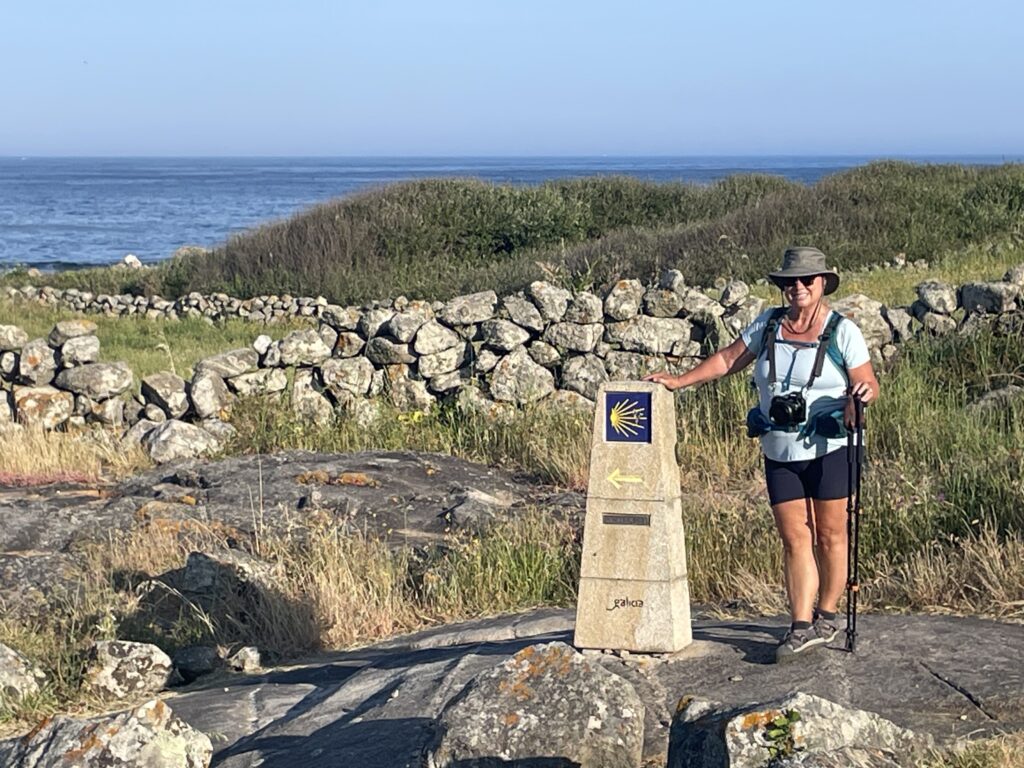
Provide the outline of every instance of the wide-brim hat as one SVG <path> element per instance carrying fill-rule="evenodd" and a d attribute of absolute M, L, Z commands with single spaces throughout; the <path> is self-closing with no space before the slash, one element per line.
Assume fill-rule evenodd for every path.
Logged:
<path fill-rule="evenodd" d="M 826 266 L 826 258 L 824 253 L 814 247 L 792 247 L 785 251 L 781 270 L 770 272 L 768 276 L 778 287 L 783 288 L 783 281 L 800 277 L 822 275 L 825 281 L 824 290 L 825 295 L 832 294 L 838 288 L 840 281 L 838 273 Z"/>

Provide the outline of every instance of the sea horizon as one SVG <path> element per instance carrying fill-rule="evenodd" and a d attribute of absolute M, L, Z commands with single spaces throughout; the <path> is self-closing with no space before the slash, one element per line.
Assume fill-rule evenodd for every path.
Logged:
<path fill-rule="evenodd" d="M 289 216 L 317 204 L 398 182 L 426 178 L 476 178 L 490 183 L 536 184 L 551 180 L 620 174 L 654 182 L 707 184 L 735 174 L 767 173 L 810 185 L 831 174 L 876 161 L 891 160 L 925 164 L 997 165 L 1021 161 L 1024 156 L 1008 154 L 889 154 L 606 155 L 335 155 L 124 155 L 0 155 L 0 268 L 25 266 L 56 270 L 116 264 L 130 252 L 149 264 L 161 262 L 183 245 L 217 246 L 235 234 Z"/>

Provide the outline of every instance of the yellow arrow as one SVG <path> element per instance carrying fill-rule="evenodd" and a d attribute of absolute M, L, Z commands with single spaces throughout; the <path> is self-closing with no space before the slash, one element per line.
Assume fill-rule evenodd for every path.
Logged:
<path fill-rule="evenodd" d="M 638 484 L 643 483 L 643 478 L 639 476 L 622 474 L 618 468 L 615 468 L 607 478 L 607 479 L 616 489 L 620 489 L 622 484 Z"/>

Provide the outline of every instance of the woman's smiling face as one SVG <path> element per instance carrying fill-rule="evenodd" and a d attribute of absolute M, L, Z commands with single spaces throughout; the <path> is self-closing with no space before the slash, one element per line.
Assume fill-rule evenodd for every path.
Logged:
<path fill-rule="evenodd" d="M 822 275 L 814 276 L 797 278 L 786 281 L 784 292 L 791 305 L 799 308 L 814 307 L 824 296 L 824 279 Z"/>

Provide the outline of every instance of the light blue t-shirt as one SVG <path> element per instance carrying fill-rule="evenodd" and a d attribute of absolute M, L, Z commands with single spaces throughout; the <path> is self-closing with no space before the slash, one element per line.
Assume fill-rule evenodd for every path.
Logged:
<path fill-rule="evenodd" d="M 775 358 L 777 382 L 770 382 L 767 354 L 761 354 L 761 339 L 773 310 L 766 310 L 740 334 L 743 342 L 755 356 L 754 379 L 759 395 L 759 407 L 767 419 L 771 397 L 801 390 L 812 374 L 819 344 L 784 340 L 780 322 L 776 332 Z M 798 433 L 772 430 L 760 437 L 762 451 L 767 458 L 782 462 L 810 460 L 846 446 L 846 437 L 828 439 L 819 435 L 800 437 Z M 821 373 L 805 393 L 808 419 L 821 412 L 830 412 L 843 409 L 846 403 L 847 380 L 832 361 L 826 356 Z M 862 333 L 852 320 L 844 317 L 835 329 L 835 341 L 848 371 L 870 361 L 870 354 Z"/>

